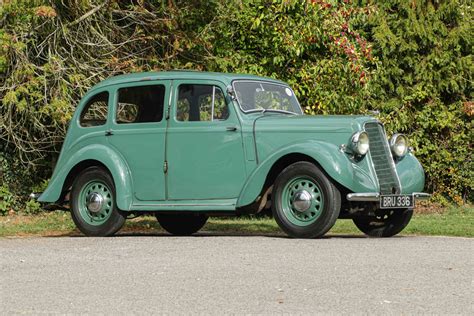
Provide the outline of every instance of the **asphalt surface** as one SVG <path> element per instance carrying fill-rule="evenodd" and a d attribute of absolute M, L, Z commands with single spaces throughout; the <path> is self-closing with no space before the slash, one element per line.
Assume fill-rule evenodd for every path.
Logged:
<path fill-rule="evenodd" d="M 317 240 L 300 240 L 277 237 L 251 236 L 214 236 L 202 234 L 194 237 L 138 236 L 103 238 L 65 237 L 0 239 L 0 314 L 146 314 L 155 313 L 178 314 L 273 314 L 278 313 L 301 314 L 366 314 L 473 314 L 473 253 L 474 239 L 433 237 L 398 237 L 387 239 L 335 236 Z"/>

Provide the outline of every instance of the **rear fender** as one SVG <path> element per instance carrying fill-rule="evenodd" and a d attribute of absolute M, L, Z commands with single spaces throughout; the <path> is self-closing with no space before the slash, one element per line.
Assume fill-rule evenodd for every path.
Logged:
<path fill-rule="evenodd" d="M 94 160 L 99 162 L 105 166 L 111 174 L 115 183 L 116 195 L 116 200 L 118 208 L 122 210 L 129 210 L 131 206 L 133 197 L 132 190 L 133 184 L 131 178 L 129 169 L 124 159 L 119 154 L 109 147 L 99 144 L 92 144 L 80 149 L 75 153 L 64 163 L 58 166 L 45 192 L 39 197 L 38 201 L 54 203 L 58 201 L 61 195 L 64 184 L 67 177 L 71 170 L 78 164 L 87 160 Z"/>

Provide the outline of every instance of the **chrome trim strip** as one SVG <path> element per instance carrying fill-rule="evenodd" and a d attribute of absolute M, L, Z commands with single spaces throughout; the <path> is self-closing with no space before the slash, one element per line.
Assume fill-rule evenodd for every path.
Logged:
<path fill-rule="evenodd" d="M 367 193 L 348 193 L 346 197 L 348 201 L 379 201 L 381 194 L 377 192 L 369 192 Z M 431 194 L 422 192 L 413 192 L 411 195 L 412 195 L 415 200 L 426 200 L 430 198 L 431 198 Z M 409 193 L 405 195 L 410 195 Z M 401 194 L 399 195 L 403 195 L 405 194 Z"/>
<path fill-rule="evenodd" d="M 212 99 L 211 114 L 211 121 L 214 121 L 214 117 L 215 103 L 215 93 L 216 87 L 217 86 L 213 85 L 212 95 Z"/>

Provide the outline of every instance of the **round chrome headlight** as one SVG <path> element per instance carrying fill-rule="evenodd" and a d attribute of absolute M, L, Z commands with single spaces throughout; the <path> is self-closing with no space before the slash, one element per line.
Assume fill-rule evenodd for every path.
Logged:
<path fill-rule="evenodd" d="M 369 139 L 368 134 L 364 131 L 359 131 L 354 134 L 351 141 L 352 143 L 352 149 L 356 154 L 360 155 L 364 155 L 368 152 L 369 148 Z"/>
<path fill-rule="evenodd" d="M 394 156 L 401 158 L 402 157 L 407 154 L 408 148 L 408 140 L 406 136 L 402 134 L 395 134 L 391 137 L 390 142 L 390 147 L 392 152 Z"/>

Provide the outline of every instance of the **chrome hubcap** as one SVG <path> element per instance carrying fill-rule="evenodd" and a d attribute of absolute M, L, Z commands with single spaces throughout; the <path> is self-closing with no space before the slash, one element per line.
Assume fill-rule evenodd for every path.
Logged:
<path fill-rule="evenodd" d="M 296 192 L 293 197 L 292 200 L 292 204 L 295 210 L 299 212 L 304 212 L 308 210 L 310 208 L 312 196 L 311 195 L 308 191 L 304 190 L 299 190 L 301 191 Z"/>
<path fill-rule="evenodd" d="M 103 206 L 104 199 L 101 194 L 100 194 L 96 192 L 93 192 L 89 194 L 87 198 L 87 203 L 86 205 L 88 210 L 93 213 L 98 213 L 102 208 L 102 204 Z"/>

